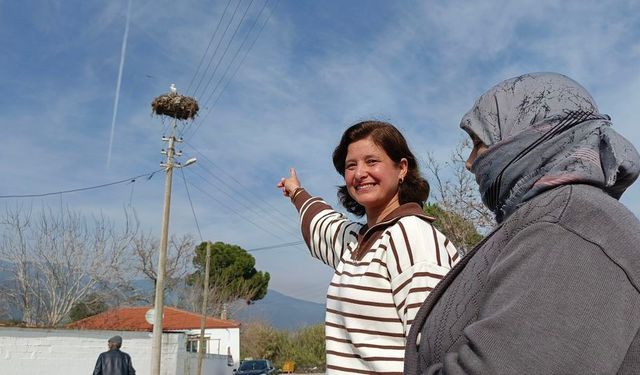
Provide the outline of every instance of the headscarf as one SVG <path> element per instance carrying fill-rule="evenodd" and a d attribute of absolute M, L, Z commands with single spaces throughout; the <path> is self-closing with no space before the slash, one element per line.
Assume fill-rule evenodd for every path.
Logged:
<path fill-rule="evenodd" d="M 501 222 L 517 209 L 519 205 L 544 191 L 558 186 L 570 184 L 590 184 L 601 188 L 616 199 L 635 181 L 640 172 L 640 157 L 632 144 L 611 128 L 610 116 L 599 113 L 596 103 L 587 91 L 579 84 L 566 76 L 555 73 L 531 73 L 503 81 L 487 91 L 478 99 L 472 109 L 464 115 L 460 125 L 469 135 L 474 135 L 489 148 L 474 161 L 471 170 L 476 176 L 483 202 L 496 214 L 497 221 Z"/>

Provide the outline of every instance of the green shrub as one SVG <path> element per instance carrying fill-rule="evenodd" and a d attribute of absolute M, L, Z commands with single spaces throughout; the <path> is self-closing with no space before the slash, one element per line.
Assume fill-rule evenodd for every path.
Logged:
<path fill-rule="evenodd" d="M 281 368 L 286 360 L 291 360 L 295 362 L 297 371 L 304 371 L 304 369 L 316 368 L 325 369 L 325 345 L 324 324 L 303 327 L 294 331 L 277 330 L 267 322 L 246 322 L 241 325 L 241 358 L 263 358 L 271 360 L 275 367 Z"/>

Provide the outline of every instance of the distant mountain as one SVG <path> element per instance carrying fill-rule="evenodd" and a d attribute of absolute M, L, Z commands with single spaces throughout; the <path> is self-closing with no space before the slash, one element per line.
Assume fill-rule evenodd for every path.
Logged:
<path fill-rule="evenodd" d="M 274 327 L 280 329 L 294 330 L 300 327 L 314 324 L 323 323 L 325 318 L 325 304 L 311 302 L 291 297 L 272 289 L 268 289 L 267 295 L 262 299 L 250 305 L 244 305 L 244 302 L 237 302 L 242 304 L 238 311 L 230 318 L 241 322 L 262 321 L 270 323 Z M 136 279 L 132 283 L 137 290 L 144 290 L 152 296 L 154 288 L 153 283 L 147 279 Z M 174 304 L 177 299 L 174 293 L 169 292 L 165 294 L 165 303 L 169 305 Z"/>
<path fill-rule="evenodd" d="M 325 305 L 323 304 L 306 301 L 287 296 L 272 289 L 269 289 L 265 298 L 243 308 L 234 315 L 233 319 L 243 322 L 256 321 L 265 321 L 270 323 L 274 327 L 280 329 L 294 330 L 303 326 L 316 324 L 324 322 L 325 314 Z"/>

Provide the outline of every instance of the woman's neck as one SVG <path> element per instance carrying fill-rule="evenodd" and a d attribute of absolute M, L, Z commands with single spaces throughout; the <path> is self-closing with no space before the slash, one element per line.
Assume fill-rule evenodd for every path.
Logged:
<path fill-rule="evenodd" d="M 373 208 L 366 209 L 367 225 L 369 229 L 376 224 L 380 222 L 392 212 L 400 206 L 399 200 L 396 195 L 387 205 L 379 209 Z"/>

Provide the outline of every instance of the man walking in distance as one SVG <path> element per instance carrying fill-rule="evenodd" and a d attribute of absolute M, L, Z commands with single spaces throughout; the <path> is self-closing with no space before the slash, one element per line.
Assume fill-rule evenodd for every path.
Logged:
<path fill-rule="evenodd" d="M 131 357 L 126 353 L 119 350 L 122 344 L 122 336 L 113 336 L 108 341 L 109 351 L 101 353 L 98 358 L 93 374 L 94 375 L 135 375 L 135 370 L 132 365 Z"/>

